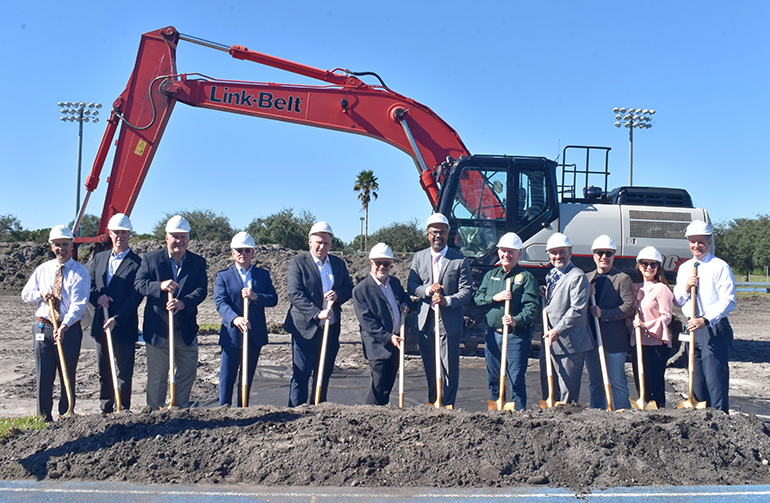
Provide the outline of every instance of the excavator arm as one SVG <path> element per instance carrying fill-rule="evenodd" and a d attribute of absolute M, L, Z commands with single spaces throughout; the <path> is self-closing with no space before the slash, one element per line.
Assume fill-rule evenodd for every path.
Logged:
<path fill-rule="evenodd" d="M 441 167 L 447 160 L 470 154 L 456 132 L 429 108 L 382 85 L 368 85 L 346 70 L 325 71 L 249 50 L 240 46 L 229 47 L 180 34 L 174 27 L 166 28 L 143 34 L 134 69 L 126 88 L 114 103 L 108 126 L 86 183 L 86 197 L 77 220 L 78 224 L 91 194 L 96 188 L 113 137 L 119 129 L 112 169 L 107 180 L 108 186 L 97 238 L 78 238 L 79 242 L 106 241 L 106 224 L 114 213 L 131 213 L 176 101 L 193 106 L 313 126 L 373 137 L 400 149 L 412 157 L 420 173 L 420 182 L 434 208 L 438 205 L 439 184 L 443 182 Z M 178 74 L 176 68 L 176 48 L 180 39 L 229 52 L 234 58 L 252 61 L 323 81 L 326 85 L 314 86 L 217 80 L 198 74 Z"/>

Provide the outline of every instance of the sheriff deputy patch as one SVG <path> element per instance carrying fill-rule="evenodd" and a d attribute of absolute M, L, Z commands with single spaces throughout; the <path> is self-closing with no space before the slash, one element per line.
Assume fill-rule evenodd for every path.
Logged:
<path fill-rule="evenodd" d="M 523 275 L 521 274 L 517 274 L 514 278 L 514 283 L 515 285 L 519 285 L 522 284 L 523 279 Z"/>

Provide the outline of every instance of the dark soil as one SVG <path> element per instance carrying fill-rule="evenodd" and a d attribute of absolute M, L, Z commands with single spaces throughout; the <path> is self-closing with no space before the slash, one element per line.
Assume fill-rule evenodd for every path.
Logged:
<path fill-rule="evenodd" d="M 751 416 L 729 415 L 716 411 L 599 411 L 576 406 L 560 406 L 556 409 L 481 413 L 437 410 L 427 407 L 404 409 L 326 404 L 294 409 L 261 406 L 244 409 L 178 409 L 148 413 L 79 417 L 60 420 L 40 431 L 26 432 L 0 446 L 1 477 L 15 479 L 72 479 L 129 481 L 143 483 L 243 483 L 268 485 L 480 487 L 526 486 L 544 484 L 578 490 L 618 486 L 770 484 L 770 432 L 765 424 Z"/>

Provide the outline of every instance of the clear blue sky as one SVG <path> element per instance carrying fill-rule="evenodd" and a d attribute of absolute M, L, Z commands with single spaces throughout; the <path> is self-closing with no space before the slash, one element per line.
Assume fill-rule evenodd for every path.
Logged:
<path fill-rule="evenodd" d="M 0 32 L 1 89 L 6 107 L 0 130 L 2 189 L 0 215 L 14 213 L 26 228 L 48 227 L 74 219 L 76 182 L 77 123 L 60 123 L 58 101 L 97 101 L 105 105 L 103 117 L 124 88 L 133 66 L 141 34 L 173 24 L 182 33 L 228 45 L 238 45 L 320 68 L 377 72 L 391 89 L 426 104 L 456 129 L 471 153 L 556 156 L 566 144 L 610 146 L 610 188 L 628 183 L 628 133 L 614 127 L 613 106 L 655 108 L 654 127 L 634 134 L 634 184 L 687 188 L 697 206 L 706 207 L 714 222 L 768 213 L 770 86 L 770 1 L 675 1 L 386 1 L 175 2 L 31 1 L 5 5 Z M 226 214 L 236 228 L 286 207 L 307 210 L 331 224 L 339 238 L 349 242 L 359 231 L 360 205 L 351 187 L 361 169 L 373 169 L 380 182 L 380 197 L 370 205 L 370 229 L 429 215 L 430 207 L 418 183 L 415 166 L 409 156 L 377 140 L 325 130 L 193 108 L 180 104 L 175 110 L 131 216 L 137 232 L 148 232 L 164 212 L 200 208 Z M 179 73 L 201 73 L 215 78 L 292 83 L 314 83 L 295 75 L 232 59 L 227 54 L 180 41 L 177 53 Z M 90 171 L 106 122 L 84 126 L 83 181 Z M 101 214 L 110 159 L 87 212 Z"/>

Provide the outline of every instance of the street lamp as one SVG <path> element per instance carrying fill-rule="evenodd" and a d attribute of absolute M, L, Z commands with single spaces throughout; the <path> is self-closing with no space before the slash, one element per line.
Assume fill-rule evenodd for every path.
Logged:
<path fill-rule="evenodd" d="M 60 116 L 60 120 L 64 122 L 78 122 L 79 126 L 78 146 L 77 169 L 76 211 L 76 217 L 74 226 L 77 230 L 78 237 L 82 235 L 80 224 L 82 217 L 80 214 L 80 197 L 81 175 L 83 124 L 85 122 L 99 122 L 98 111 L 102 105 L 98 103 L 70 102 L 58 102 L 62 116 Z"/>
<path fill-rule="evenodd" d="M 636 108 L 620 108 L 616 107 L 612 109 L 615 114 L 615 127 L 619 128 L 623 126 L 629 129 L 629 186 L 632 186 L 633 162 L 633 132 L 634 128 L 644 129 L 648 129 L 652 127 L 651 120 L 655 110 L 642 109 Z"/>

